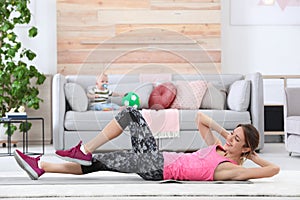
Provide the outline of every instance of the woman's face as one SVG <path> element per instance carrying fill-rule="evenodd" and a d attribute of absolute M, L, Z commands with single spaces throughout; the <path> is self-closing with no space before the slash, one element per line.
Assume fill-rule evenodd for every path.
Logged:
<path fill-rule="evenodd" d="M 248 147 L 244 147 L 248 145 L 245 144 L 245 137 L 244 132 L 242 127 L 238 127 L 234 129 L 232 133 L 231 131 L 231 135 L 228 136 L 226 140 L 226 145 L 225 143 L 224 148 L 228 153 L 240 155 L 243 153 L 249 152 L 250 150 L 250 148 Z"/>

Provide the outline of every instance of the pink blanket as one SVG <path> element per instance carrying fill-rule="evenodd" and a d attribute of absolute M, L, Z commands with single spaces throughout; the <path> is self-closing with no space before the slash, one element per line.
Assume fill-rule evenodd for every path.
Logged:
<path fill-rule="evenodd" d="M 142 114 L 150 128 L 155 138 L 168 138 L 179 137 L 179 113 L 178 109 L 168 109 L 158 110 L 142 109 Z"/>

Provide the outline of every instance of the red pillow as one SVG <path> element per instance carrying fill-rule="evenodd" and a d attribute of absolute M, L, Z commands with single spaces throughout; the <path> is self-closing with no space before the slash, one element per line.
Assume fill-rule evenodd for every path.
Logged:
<path fill-rule="evenodd" d="M 176 96 L 177 90 L 175 85 L 169 82 L 167 82 L 159 85 L 154 88 L 150 95 L 148 103 L 150 109 L 154 109 L 158 110 L 168 108 L 171 106 Z"/>

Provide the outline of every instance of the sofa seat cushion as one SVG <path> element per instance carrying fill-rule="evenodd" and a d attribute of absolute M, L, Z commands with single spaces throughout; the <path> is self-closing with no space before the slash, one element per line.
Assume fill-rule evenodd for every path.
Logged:
<path fill-rule="evenodd" d="M 250 114 L 250 113 L 246 111 L 244 112 L 240 112 L 229 110 L 214 110 L 200 109 L 200 111 L 207 115 L 211 117 L 218 123 L 226 129 L 231 130 L 232 130 L 239 124 L 246 124 L 251 123 Z M 195 122 L 196 116 L 198 110 L 179 110 L 180 114 L 180 130 L 197 130 L 197 126 Z"/>
<path fill-rule="evenodd" d="M 83 112 L 67 111 L 65 118 L 65 129 L 71 131 L 71 130 L 75 131 L 99 131 L 103 129 L 114 117 L 119 111 L 89 111 Z M 201 110 L 201 111 L 214 119 L 226 129 L 231 130 L 235 128 L 238 124 L 243 123 L 251 123 L 250 116 L 249 112 L 238 112 L 230 110 L 206 110 Z M 180 130 L 197 130 L 197 126 L 195 122 L 196 116 L 198 110 L 179 110 L 179 116 Z"/>
<path fill-rule="evenodd" d="M 85 112 L 68 111 L 65 115 L 65 121 L 64 123 L 65 129 L 71 131 L 71 130 L 76 131 L 74 130 L 81 131 L 79 130 L 86 131 L 98 131 L 103 129 L 113 118 L 118 112 L 119 111 L 93 111 L 89 110 Z"/>
<path fill-rule="evenodd" d="M 286 132 L 288 133 L 300 135 L 300 116 L 291 116 L 286 118 Z"/>

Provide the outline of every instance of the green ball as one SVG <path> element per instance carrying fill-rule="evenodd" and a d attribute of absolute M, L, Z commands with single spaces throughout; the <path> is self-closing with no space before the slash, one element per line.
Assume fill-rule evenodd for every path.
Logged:
<path fill-rule="evenodd" d="M 125 106 L 130 106 L 135 108 L 139 108 L 140 104 L 140 99 L 138 95 L 136 93 L 132 92 L 127 92 L 129 93 L 126 93 L 122 99 L 122 104 Z"/>

